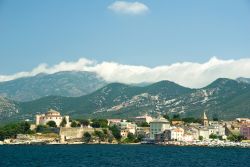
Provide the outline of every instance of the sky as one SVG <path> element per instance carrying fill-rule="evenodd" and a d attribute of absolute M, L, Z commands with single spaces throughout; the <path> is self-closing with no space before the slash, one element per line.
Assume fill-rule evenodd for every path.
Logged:
<path fill-rule="evenodd" d="M 195 0 L 143 0 L 133 1 L 97 0 L 36 0 L 0 0 L 0 81 L 12 80 L 19 77 L 35 75 L 36 73 L 45 71 L 59 65 L 61 70 L 69 69 L 59 64 L 73 64 L 73 70 L 83 69 L 86 67 L 76 67 L 81 62 L 88 62 L 94 67 L 104 64 L 110 64 L 103 70 L 110 75 L 105 74 L 106 78 L 115 78 L 114 81 L 123 82 L 130 80 L 135 82 L 146 81 L 151 81 L 152 76 L 160 76 L 152 81 L 164 79 L 178 82 L 191 87 L 198 87 L 207 84 L 211 79 L 204 79 L 194 84 L 187 84 L 183 72 L 183 64 L 199 65 L 201 68 L 195 68 L 185 76 L 195 73 L 195 79 L 200 80 L 199 76 L 204 75 L 204 69 L 211 71 L 212 79 L 219 77 L 250 77 L 250 70 L 248 73 L 248 64 L 237 64 L 249 62 L 250 56 L 250 0 L 209 0 L 205 1 Z M 119 78 L 114 64 L 131 72 L 126 78 Z M 233 62 L 235 71 L 227 74 L 228 69 L 227 62 Z M 165 70 L 177 65 L 181 66 L 174 71 Z M 221 70 L 214 72 L 214 65 Z M 146 80 L 139 75 L 149 76 Z M 161 71 L 153 70 L 162 68 L 166 69 Z M 242 66 L 247 68 L 240 70 Z M 169 76 L 175 73 L 175 77 Z"/>

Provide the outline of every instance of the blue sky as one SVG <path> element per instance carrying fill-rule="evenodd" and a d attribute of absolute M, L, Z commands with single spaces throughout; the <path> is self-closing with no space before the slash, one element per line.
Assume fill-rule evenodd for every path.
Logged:
<path fill-rule="evenodd" d="M 0 74 L 10 74 L 22 71 L 30 70 L 42 63 L 53 65 L 63 61 L 76 61 L 82 57 L 100 62 L 105 61 L 114 61 L 122 64 L 141 65 L 152 67 L 172 64 L 178 62 L 205 62 L 214 56 L 224 60 L 233 59 L 250 58 L 250 0 L 209 0 L 205 1 L 197 0 L 137 0 L 148 7 L 148 11 L 142 14 L 132 14 L 115 12 L 108 8 L 115 0 L 60 0 L 0 0 Z"/>

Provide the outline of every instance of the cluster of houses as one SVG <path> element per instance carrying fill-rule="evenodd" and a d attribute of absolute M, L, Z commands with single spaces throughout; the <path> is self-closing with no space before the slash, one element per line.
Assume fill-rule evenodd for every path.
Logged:
<path fill-rule="evenodd" d="M 110 124 L 115 124 L 119 126 L 121 130 L 121 134 L 123 137 L 127 137 L 128 133 L 132 133 L 137 136 L 140 135 L 144 136 L 145 139 L 148 139 L 148 141 L 160 142 L 171 141 L 178 141 L 191 142 L 201 140 L 208 140 L 213 137 L 218 138 L 222 140 L 226 140 L 228 136 L 233 135 L 241 135 L 245 140 L 250 140 L 250 118 L 238 118 L 233 121 L 210 121 L 204 112 L 201 118 L 201 123 L 186 123 L 182 121 L 170 121 L 162 117 L 155 118 L 145 115 L 146 116 L 135 117 L 132 122 L 127 122 L 126 120 L 116 119 L 110 119 L 108 120 Z M 143 127 L 137 126 L 146 121 L 150 126 L 148 127 Z"/>
<path fill-rule="evenodd" d="M 186 123 L 182 121 L 170 121 L 162 117 L 154 118 L 147 115 L 135 117 L 131 119 L 133 121 L 129 121 L 120 119 L 107 119 L 109 127 L 115 125 L 120 128 L 121 137 L 126 138 L 130 132 L 131 133 L 138 137 L 142 135 L 145 140 L 157 142 L 176 141 L 180 141 L 189 142 L 201 140 L 208 140 L 213 135 L 222 139 L 226 140 L 228 135 L 237 134 L 241 134 L 246 139 L 250 139 L 250 119 L 246 118 L 238 118 L 233 121 L 210 121 L 204 112 L 201 118 L 201 123 Z M 63 116 L 57 111 L 53 110 L 49 110 L 46 114 L 36 115 L 36 125 L 32 128 L 34 128 L 38 125 L 46 125 L 50 121 L 54 121 L 59 128 L 63 120 L 65 121 L 64 129 L 68 129 L 66 133 L 62 135 L 67 139 L 67 134 L 71 134 L 70 138 L 74 138 L 70 132 L 72 131 L 76 131 L 76 129 L 71 128 L 71 124 L 69 116 Z M 90 131 L 92 127 L 84 127 L 78 128 L 77 133 L 73 133 L 78 136 L 83 134 L 85 130 Z M 145 123 L 149 126 L 139 126 Z"/>

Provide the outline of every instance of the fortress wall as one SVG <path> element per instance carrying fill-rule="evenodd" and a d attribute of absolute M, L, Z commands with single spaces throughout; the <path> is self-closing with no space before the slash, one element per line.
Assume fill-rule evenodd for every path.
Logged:
<path fill-rule="evenodd" d="M 83 137 L 83 135 L 85 132 L 89 132 L 90 134 L 94 132 L 96 130 L 102 131 L 101 130 L 103 129 L 101 128 L 90 128 L 74 127 L 75 128 L 69 127 L 61 127 L 60 130 L 59 136 L 60 134 L 60 136 L 65 138 L 66 139 L 78 139 Z"/>

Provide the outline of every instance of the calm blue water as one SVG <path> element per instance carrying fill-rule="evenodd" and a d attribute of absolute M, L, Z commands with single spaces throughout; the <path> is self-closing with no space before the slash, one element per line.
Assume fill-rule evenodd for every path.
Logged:
<path fill-rule="evenodd" d="M 236 148 L 215 148 L 193 147 L 171 147 L 165 146 L 143 145 L 45 145 L 41 146 L 23 145 L 9 146 L 5 145 L 0 147 L 0 167 L 17 166 L 34 166 L 38 167 L 47 166 L 74 167 L 72 166 L 86 167 L 90 166 L 107 167 L 116 166 L 125 167 L 145 167 L 149 166 L 164 167 L 172 166 L 181 167 L 179 166 L 186 167 L 190 166 L 195 167 L 206 167 L 210 166 L 215 167 L 237 167 L 241 166 L 248 167 L 250 166 L 250 149 Z"/>

